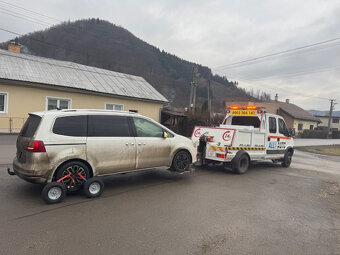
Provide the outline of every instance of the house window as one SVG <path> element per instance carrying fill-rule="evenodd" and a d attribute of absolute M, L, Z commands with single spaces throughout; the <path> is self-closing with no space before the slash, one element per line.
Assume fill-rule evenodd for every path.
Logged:
<path fill-rule="evenodd" d="M 2 92 L 0 92 L 0 113 L 7 113 L 8 109 L 7 110 L 8 106 L 8 93 Z"/>
<path fill-rule="evenodd" d="M 339 119 L 337 118 L 333 118 L 332 121 L 332 123 L 339 123 Z"/>
<path fill-rule="evenodd" d="M 298 124 L 298 129 L 300 132 L 303 128 L 303 124 L 299 123 L 301 124 Z"/>
<path fill-rule="evenodd" d="M 313 130 L 314 129 L 314 125 L 310 125 L 310 130 Z"/>
<path fill-rule="evenodd" d="M 56 98 L 48 97 L 47 100 L 47 110 L 62 109 L 70 109 L 71 107 L 71 100 L 69 99 L 60 98 Z"/>
<path fill-rule="evenodd" d="M 105 108 L 106 110 L 110 110 L 123 111 L 123 105 L 119 104 L 105 104 Z"/>

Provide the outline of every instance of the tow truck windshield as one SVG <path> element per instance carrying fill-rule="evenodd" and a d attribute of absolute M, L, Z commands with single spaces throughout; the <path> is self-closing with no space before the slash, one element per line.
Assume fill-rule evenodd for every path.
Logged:
<path fill-rule="evenodd" d="M 231 125 L 248 126 L 252 126 L 255 128 L 259 128 L 260 126 L 260 119 L 256 116 L 229 116 L 228 119 L 227 117 L 223 123 L 223 125 Z"/>

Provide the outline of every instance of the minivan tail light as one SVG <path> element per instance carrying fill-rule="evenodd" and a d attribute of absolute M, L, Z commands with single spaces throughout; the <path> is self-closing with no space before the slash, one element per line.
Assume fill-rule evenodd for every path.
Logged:
<path fill-rule="evenodd" d="M 46 151 L 43 141 L 30 141 L 28 145 L 27 150 L 33 152 L 46 152 Z"/>

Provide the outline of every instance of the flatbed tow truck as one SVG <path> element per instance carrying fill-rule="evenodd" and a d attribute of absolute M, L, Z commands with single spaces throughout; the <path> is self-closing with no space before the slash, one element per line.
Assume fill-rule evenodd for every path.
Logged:
<path fill-rule="evenodd" d="M 295 135 L 295 129 L 288 130 L 287 126 L 283 118 L 278 115 L 267 113 L 264 107 L 252 106 L 233 106 L 227 108 L 226 115 L 221 125 L 217 127 L 195 126 L 191 139 L 192 139 L 197 155 L 196 162 L 196 166 L 203 166 L 212 163 L 223 163 L 224 168 L 231 168 L 236 174 L 244 174 L 248 169 L 251 161 L 264 160 L 271 160 L 276 163 L 280 162 L 283 167 L 289 167 L 291 163 L 294 152 L 294 143 L 293 138 Z"/>

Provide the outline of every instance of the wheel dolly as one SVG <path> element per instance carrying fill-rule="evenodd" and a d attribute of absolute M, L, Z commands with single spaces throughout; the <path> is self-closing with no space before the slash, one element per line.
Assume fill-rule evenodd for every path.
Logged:
<path fill-rule="evenodd" d="M 67 193 L 67 188 L 74 188 L 74 186 L 70 186 L 66 187 L 66 186 L 62 181 L 68 178 L 70 179 L 72 183 L 76 183 L 73 177 L 72 178 L 72 173 L 70 173 L 55 181 L 46 184 L 43 189 L 41 193 L 42 198 L 46 203 L 51 204 L 58 203 L 62 201 L 65 197 Z M 104 184 L 101 178 L 97 177 L 93 177 L 86 179 L 80 172 L 76 174 L 84 181 L 83 186 L 83 191 L 85 195 L 89 198 L 94 198 L 99 197 L 102 193 L 104 189 Z M 12 176 L 17 174 L 8 167 L 7 169 L 8 174 Z"/>

